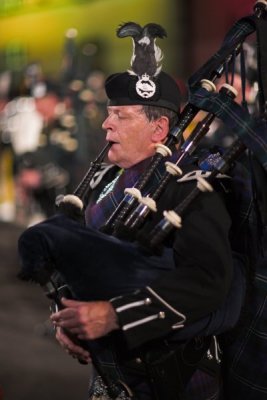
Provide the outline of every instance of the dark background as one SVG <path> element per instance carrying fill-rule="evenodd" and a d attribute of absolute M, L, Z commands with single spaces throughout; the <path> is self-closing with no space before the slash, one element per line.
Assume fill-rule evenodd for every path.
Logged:
<path fill-rule="evenodd" d="M 17 239 L 22 230 L 13 224 L 5 223 L 0 223 L 0 252 L 1 256 L 0 269 L 0 280 L 1 284 L 0 295 L 0 400 L 65 400 L 86 399 L 90 367 L 81 365 L 61 349 L 54 338 L 51 325 L 48 319 L 49 315 L 49 301 L 45 296 L 41 288 L 34 284 L 22 282 L 15 277 L 19 269 L 16 248 Z"/>

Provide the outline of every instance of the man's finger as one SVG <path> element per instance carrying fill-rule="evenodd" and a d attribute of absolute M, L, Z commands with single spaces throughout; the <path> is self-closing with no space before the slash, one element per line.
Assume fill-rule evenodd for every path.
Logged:
<path fill-rule="evenodd" d="M 66 306 L 69 307 L 78 307 L 81 303 L 80 301 L 69 299 L 63 297 L 61 300 L 61 303 Z"/>

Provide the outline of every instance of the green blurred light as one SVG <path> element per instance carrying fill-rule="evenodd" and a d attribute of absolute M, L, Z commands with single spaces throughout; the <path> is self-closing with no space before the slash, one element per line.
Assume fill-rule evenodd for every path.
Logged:
<path fill-rule="evenodd" d="M 174 13 L 174 8 L 170 5 L 177 0 L 40 0 L 15 0 L 8 5 L 13 5 L 13 14 L 5 15 L 0 15 L 0 52 L 6 55 L 6 49 L 14 42 L 19 42 L 23 46 L 28 62 L 38 60 L 41 64 L 45 72 L 54 76 L 58 74 L 62 65 L 62 59 L 66 32 L 71 29 L 77 32 L 77 36 L 73 40 L 80 49 L 84 56 L 101 58 L 102 65 L 108 73 L 118 70 L 128 68 L 132 49 L 131 39 L 118 40 L 116 33 L 117 26 L 123 22 L 133 20 L 143 25 L 149 22 L 155 22 L 161 24 L 167 29 L 169 38 L 165 41 L 160 40 L 160 45 L 163 50 L 172 44 L 169 16 Z M 166 63 L 171 61 L 171 55 L 176 53 L 170 49 Z M 0 0 L 2 11 L 4 3 Z M 0 69 L 4 67 L 2 61 Z"/>
<path fill-rule="evenodd" d="M 59 7 L 63 7 L 71 5 L 77 5 L 87 3 L 91 3 L 99 0 L 0 0 L 0 16 L 17 15 L 23 14 L 31 12 L 37 12 L 54 9 Z"/>

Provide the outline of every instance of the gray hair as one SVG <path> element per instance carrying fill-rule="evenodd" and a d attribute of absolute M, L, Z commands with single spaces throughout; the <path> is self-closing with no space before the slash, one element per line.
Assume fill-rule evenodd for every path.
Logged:
<path fill-rule="evenodd" d="M 149 121 L 153 121 L 161 117 L 161 116 L 165 116 L 169 119 L 169 123 L 170 129 L 177 123 L 178 119 L 178 113 L 177 113 L 172 110 L 166 108 L 148 105 L 143 105 L 142 107 L 142 111 L 144 112 L 147 117 Z"/>

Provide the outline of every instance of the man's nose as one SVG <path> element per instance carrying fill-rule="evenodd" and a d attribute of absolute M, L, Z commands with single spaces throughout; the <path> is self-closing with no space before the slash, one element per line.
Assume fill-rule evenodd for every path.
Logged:
<path fill-rule="evenodd" d="M 111 121 L 111 117 L 112 116 L 108 115 L 105 120 L 104 120 L 102 124 L 102 128 L 105 130 L 113 128 L 112 127 Z"/>

